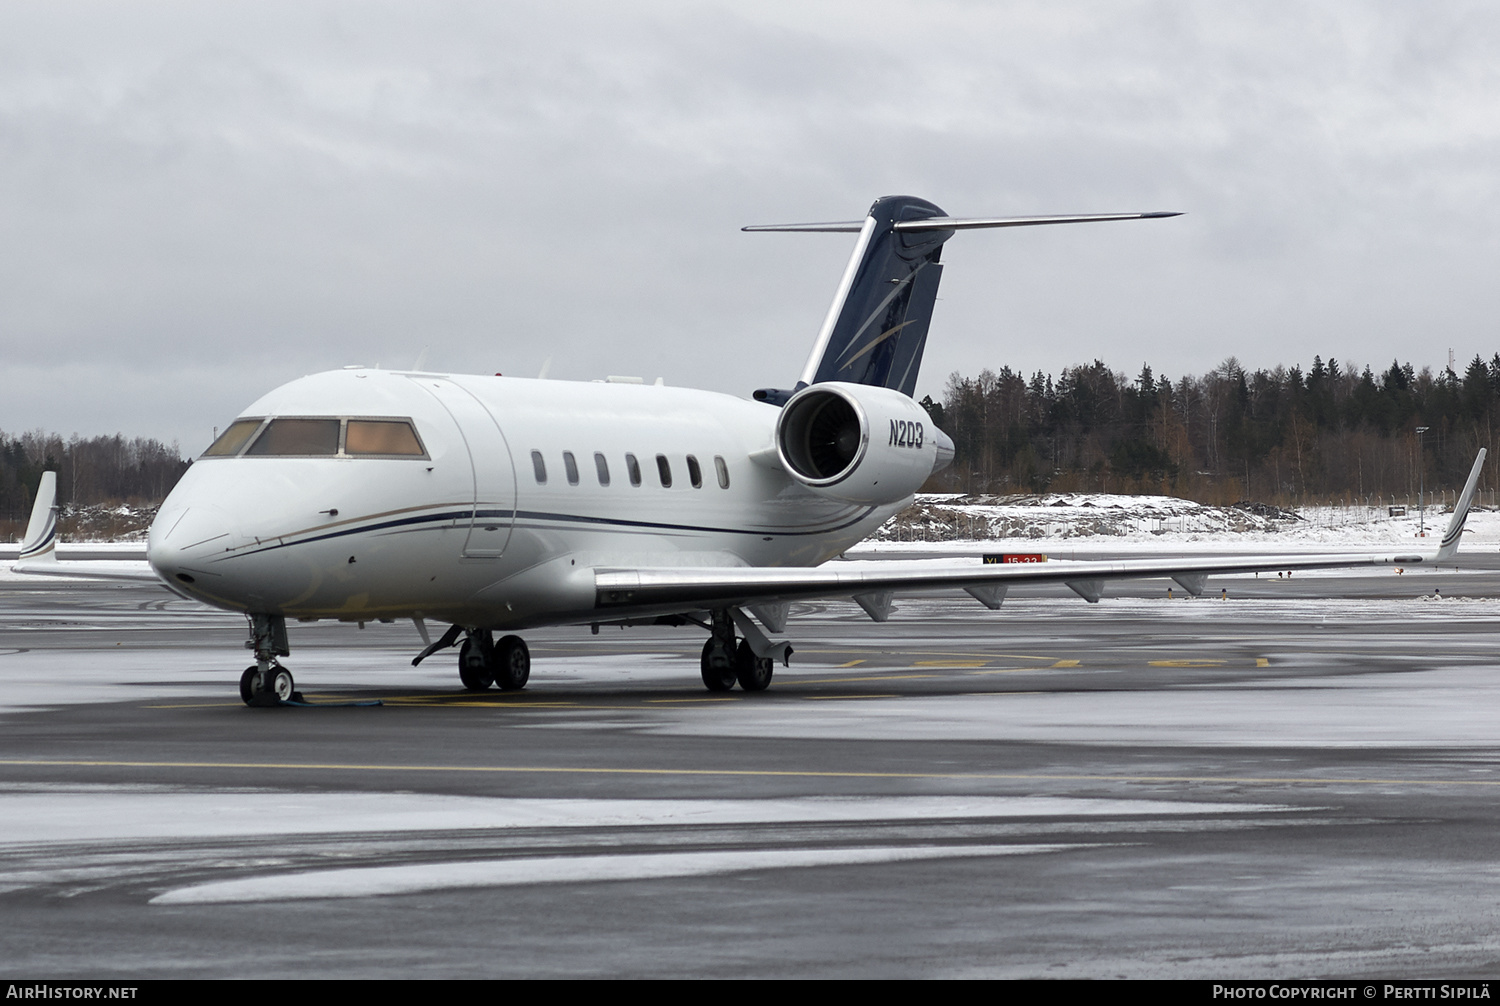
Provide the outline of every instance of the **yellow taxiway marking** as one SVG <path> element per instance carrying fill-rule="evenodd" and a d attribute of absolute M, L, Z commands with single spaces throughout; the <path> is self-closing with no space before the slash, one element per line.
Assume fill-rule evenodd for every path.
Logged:
<path fill-rule="evenodd" d="M 1216 667 L 1224 665 L 1227 661 L 1220 659 L 1172 659 L 1168 660 L 1154 660 L 1148 662 L 1148 666 L 1170 668 L 1195 668 Z"/>
<path fill-rule="evenodd" d="M 837 666 L 841 668 L 847 668 L 856 666 L 867 662 L 863 659 L 856 659 Z"/>
<path fill-rule="evenodd" d="M 1076 668 L 1080 666 L 1081 661 L 1075 659 L 1069 660 L 1066 659 L 1057 661 L 1051 665 L 1054 668 Z"/>
<path fill-rule="evenodd" d="M 924 660 L 914 662 L 912 666 L 917 667 L 927 667 L 948 669 L 977 668 L 987 666 L 988 660 Z"/>
<path fill-rule="evenodd" d="M 678 698 L 661 698 L 647 699 L 647 703 L 668 704 L 730 702 L 742 701 L 740 696 L 727 695 L 723 696 L 690 697 Z M 622 706 L 618 708 L 628 708 Z"/>
<path fill-rule="evenodd" d="M 879 654 L 893 658 L 906 657 L 943 657 L 949 659 L 965 659 L 969 658 L 991 660 L 1008 659 L 1013 660 L 1050 661 L 1053 657 L 1030 654 L 998 653 L 969 651 L 923 650 L 913 651 L 880 649 Z M 839 649 L 809 649 L 798 648 L 796 652 L 804 654 L 844 654 L 858 652 L 870 652 L 871 647 L 863 650 Z"/>
<path fill-rule="evenodd" d="M 1269 667 L 1269 660 L 1266 658 L 1256 658 L 1256 667 Z"/>
<path fill-rule="evenodd" d="M 1034 667 L 1009 667 L 1007 668 L 987 668 L 971 672 L 975 676 L 980 676 L 1007 673 L 1013 673 L 1039 670 Z"/>
<path fill-rule="evenodd" d="M 0 759 L 0 766 L 38 768 L 82 767 L 366 772 L 429 773 L 595 775 L 678 777 L 758 777 L 880 779 L 935 779 L 965 781 L 1164 783 L 1203 783 L 1324 786 L 1380 786 L 1403 785 L 1500 788 L 1500 779 L 1480 780 L 1473 779 L 1288 776 L 1250 776 L 935 772 L 704 768 L 700 769 L 587 766 L 511 766 L 425 765 L 321 762 L 265 762 L 63 759 Z"/>
<path fill-rule="evenodd" d="M 871 674 L 833 678 L 809 679 L 788 679 L 777 681 L 782 685 L 805 684 L 838 684 L 850 682 L 916 680 L 939 678 L 938 674 Z"/>
<path fill-rule="evenodd" d="M 182 709 L 205 708 L 224 708 L 243 705 L 242 702 L 222 701 L 224 702 L 168 704 L 149 704 L 142 707 L 148 709 Z"/>
<path fill-rule="evenodd" d="M 805 696 L 803 701 L 855 701 L 869 699 L 885 699 L 902 697 L 896 694 L 886 694 L 872 693 L 870 694 Z"/>
<path fill-rule="evenodd" d="M 447 700 L 439 698 L 434 700 L 412 699 L 381 699 L 382 704 L 401 707 L 448 708 L 453 707 L 476 708 L 568 708 L 579 706 L 578 702 L 564 701 L 512 701 L 475 699 L 465 700 L 461 699 Z"/>

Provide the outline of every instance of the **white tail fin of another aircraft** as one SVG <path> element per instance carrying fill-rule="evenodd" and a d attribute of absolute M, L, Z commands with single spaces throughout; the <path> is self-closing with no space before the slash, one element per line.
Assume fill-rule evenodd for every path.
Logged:
<path fill-rule="evenodd" d="M 57 539 L 56 486 L 56 472 L 48 471 L 42 474 L 34 504 L 19 553 L 19 564 L 55 564 L 57 560 L 56 549 Z"/>
<path fill-rule="evenodd" d="M 1457 552 L 1464 526 L 1487 452 L 1485 449 L 1480 449 L 1467 481 L 1455 505 L 1452 516 L 1440 544 L 1436 559 L 1440 561 L 1450 558 Z"/>
<path fill-rule="evenodd" d="M 94 580 L 108 580 L 161 583 L 145 561 L 126 559 L 116 560 L 59 562 L 57 554 L 58 536 L 56 496 L 56 472 L 49 471 L 42 474 L 29 522 L 21 544 L 18 560 L 11 568 L 13 572 Z"/>

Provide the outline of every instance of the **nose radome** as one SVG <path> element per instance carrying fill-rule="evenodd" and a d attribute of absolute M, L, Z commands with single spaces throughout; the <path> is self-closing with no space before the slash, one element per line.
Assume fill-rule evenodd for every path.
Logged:
<path fill-rule="evenodd" d="M 185 567 L 199 563 L 232 547 L 237 538 L 229 515 L 215 507 L 195 505 L 160 511 L 148 534 L 147 557 L 153 568 L 163 577 L 180 579 Z"/>

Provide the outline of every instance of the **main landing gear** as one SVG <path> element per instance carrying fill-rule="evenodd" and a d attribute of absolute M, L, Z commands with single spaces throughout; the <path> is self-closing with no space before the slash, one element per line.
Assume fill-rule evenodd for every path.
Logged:
<path fill-rule="evenodd" d="M 457 644 L 461 634 L 465 637 L 460 645 L 458 663 L 460 679 L 466 689 L 473 691 L 483 691 L 494 685 L 505 691 L 521 690 L 529 681 L 530 665 L 529 649 L 519 636 L 508 635 L 495 642 L 491 630 L 464 627 L 454 623 L 439 639 L 429 644 L 411 661 L 414 667 L 437 651 Z"/>
<path fill-rule="evenodd" d="M 250 637 L 245 647 L 254 651 L 256 662 L 243 672 L 239 686 L 241 699 L 249 706 L 276 706 L 300 700 L 291 672 L 279 664 L 278 657 L 289 655 L 284 617 L 277 615 L 251 614 L 250 619 Z"/>
<path fill-rule="evenodd" d="M 490 630 L 469 630 L 468 638 L 461 644 L 458 663 L 461 682 L 470 691 L 486 691 L 492 684 L 504 691 L 521 690 L 529 680 L 530 662 L 529 651 L 524 641 L 518 636 L 508 635 L 495 642 Z"/>
<path fill-rule="evenodd" d="M 774 658 L 770 656 L 758 656 L 747 637 L 736 640 L 734 619 L 730 609 L 717 609 L 712 612 L 711 636 L 704 646 L 701 658 L 701 674 L 704 685 L 712 692 L 728 692 L 738 682 L 743 691 L 754 692 L 764 691 L 771 683 L 774 671 Z M 784 655 L 789 657 L 791 650 L 789 646 L 784 646 Z"/>

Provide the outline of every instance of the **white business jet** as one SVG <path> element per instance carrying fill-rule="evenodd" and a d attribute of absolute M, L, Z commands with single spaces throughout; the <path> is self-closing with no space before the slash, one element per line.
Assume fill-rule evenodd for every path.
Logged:
<path fill-rule="evenodd" d="M 85 575 L 156 579 L 184 597 L 247 614 L 255 663 L 240 676 L 241 698 L 254 705 L 295 702 L 286 620 L 413 620 L 426 645 L 412 663 L 457 644 L 460 679 L 469 689 L 521 689 L 529 680 L 530 653 L 517 631 L 549 625 L 697 624 L 707 631 L 700 673 L 709 690 L 763 691 L 793 650 L 783 636 L 791 602 L 818 597 L 853 597 L 875 622 L 887 620 L 895 592 L 962 590 L 994 610 L 1014 583 L 1062 582 L 1092 603 L 1112 578 L 1169 577 L 1195 595 L 1212 573 L 1434 562 L 1454 554 L 1485 454 L 1482 450 L 1435 554 L 1259 556 L 1000 565 L 979 562 L 826 562 L 862 540 L 910 502 L 923 481 L 952 461 L 953 444 L 912 398 L 940 278 L 942 246 L 959 230 L 1169 217 L 1170 213 L 955 219 L 924 199 L 882 197 L 860 221 L 744 228 L 751 230 L 856 233 L 855 248 L 803 372 L 793 388 L 756 390 L 752 398 L 634 383 L 582 383 L 348 368 L 294 380 L 251 404 L 189 469 L 162 506 L 148 536 L 149 569 L 55 561 L 54 487 L 44 481 L 16 570 Z M 450 626 L 434 641 L 427 632 L 429 620 Z"/>

